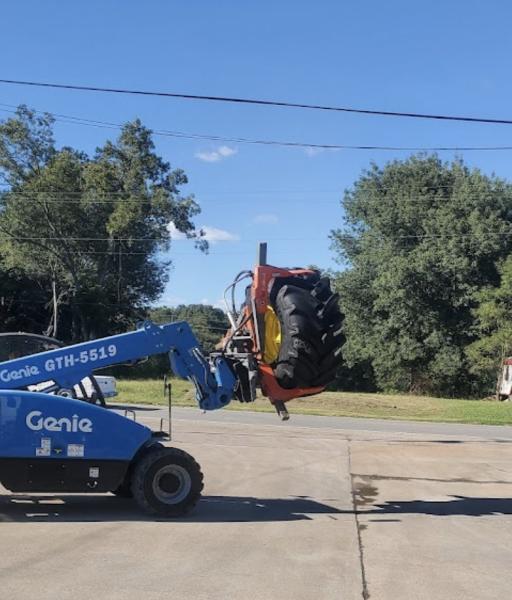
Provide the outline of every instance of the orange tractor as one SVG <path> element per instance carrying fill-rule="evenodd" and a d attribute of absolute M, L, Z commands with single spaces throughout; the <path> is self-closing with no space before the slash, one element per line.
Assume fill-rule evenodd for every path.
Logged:
<path fill-rule="evenodd" d="M 255 400 L 257 386 L 268 397 L 283 420 L 290 418 L 285 403 L 291 399 L 320 393 L 333 379 L 341 360 L 341 348 L 344 341 L 342 330 L 343 317 L 338 306 L 338 295 L 332 292 L 329 279 L 310 269 L 298 268 L 287 269 L 268 265 L 266 259 L 266 244 L 260 244 L 258 263 L 253 272 L 245 271 L 238 274 L 232 284 L 224 292 L 231 328 L 220 344 L 223 356 L 229 360 L 238 380 L 235 394 L 238 400 L 248 402 Z M 245 301 L 238 311 L 235 305 L 235 287 L 245 279 L 252 279 L 251 285 L 246 288 Z M 229 302 L 226 297 L 228 292 L 232 294 Z"/>

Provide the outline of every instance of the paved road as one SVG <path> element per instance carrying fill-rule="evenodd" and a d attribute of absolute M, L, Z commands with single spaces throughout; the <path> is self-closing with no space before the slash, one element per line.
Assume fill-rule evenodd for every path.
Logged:
<path fill-rule="evenodd" d="M 190 600 L 352 600 L 367 597 L 380 600 L 487 599 L 510 596 L 512 577 L 509 573 L 512 536 L 512 450 L 509 428 L 417 424 L 367 420 L 296 417 L 283 425 L 273 415 L 224 412 L 204 415 L 192 410 L 176 409 L 173 427 L 175 444 L 191 452 L 201 462 L 206 478 L 205 496 L 192 516 L 180 521 L 156 521 L 142 516 L 129 501 L 107 496 L 32 497 L 0 495 L 1 542 L 0 569 L 2 599 L 89 600 L 100 598 L 125 600 L 183 598 Z M 159 411 L 141 410 L 138 416 L 154 425 L 160 417 Z"/>
<path fill-rule="evenodd" d="M 293 408 L 291 419 L 285 426 L 327 429 L 334 429 L 346 431 L 364 431 L 390 433 L 430 434 L 442 436 L 473 436 L 481 438 L 497 440 L 512 440 L 512 426 L 498 426 L 446 423 L 439 423 L 404 421 L 397 421 L 385 419 L 371 419 L 344 417 L 330 417 L 293 414 Z M 195 419 L 204 423 L 233 423 L 253 426 L 259 425 L 282 426 L 276 414 L 259 412 L 223 410 L 208 412 L 202 412 L 195 408 L 176 407 L 172 409 L 174 417 L 181 420 L 186 419 Z M 168 409 L 149 406 L 140 405 L 139 415 L 146 414 L 157 420 L 168 417 Z M 133 404 L 128 407 L 133 409 Z"/>

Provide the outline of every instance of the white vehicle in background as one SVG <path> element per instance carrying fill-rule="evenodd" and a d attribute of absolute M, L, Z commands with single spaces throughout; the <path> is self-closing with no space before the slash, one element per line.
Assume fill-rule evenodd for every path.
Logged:
<path fill-rule="evenodd" d="M 94 378 L 102 393 L 105 399 L 114 397 L 118 394 L 117 389 L 117 383 L 115 377 L 103 375 L 95 375 Z M 85 390 L 87 398 L 91 398 L 97 391 L 90 378 L 86 378 L 81 382 Z M 78 389 L 77 392 L 77 397 L 83 400 L 82 394 L 82 390 Z"/>
<path fill-rule="evenodd" d="M 502 401 L 509 400 L 512 395 L 512 357 L 507 357 L 509 358 L 504 359 L 501 372 L 499 378 L 497 388 L 497 395 L 498 399 Z"/>
<path fill-rule="evenodd" d="M 28 386 L 29 390 L 72 397 L 96 404 L 105 405 L 105 399 L 114 397 L 118 394 L 116 380 L 113 376 L 99 375 L 92 375 L 85 378 L 71 389 L 63 389 L 55 382 L 51 380 L 34 385 Z M 18 332 L 20 333 L 0 333 L 0 362 L 16 358 L 64 347 L 63 343 L 57 339 L 42 335 Z"/>

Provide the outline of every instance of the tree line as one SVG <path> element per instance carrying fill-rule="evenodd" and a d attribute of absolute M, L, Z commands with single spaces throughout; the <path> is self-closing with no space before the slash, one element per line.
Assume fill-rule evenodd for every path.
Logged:
<path fill-rule="evenodd" d="M 507 181 L 468 167 L 460 159 L 446 164 L 436 156 L 418 155 L 403 161 L 394 161 L 381 168 L 376 165 L 365 171 L 343 198 L 344 225 L 331 233 L 334 253 L 343 268 L 335 277 L 345 317 L 344 364 L 340 371 L 340 381 L 344 376 L 355 389 L 386 390 L 452 396 L 479 396 L 493 392 L 502 359 L 512 353 L 512 333 L 509 308 L 512 304 L 512 185 Z"/>
<path fill-rule="evenodd" d="M 416 155 L 402 161 L 392 161 L 382 167 L 371 165 L 343 195 L 339 226 L 331 232 L 332 249 L 340 268 L 332 273 L 344 315 L 345 344 L 335 387 L 356 390 L 387 390 L 451 396 L 479 396 L 493 392 L 500 361 L 512 352 L 512 328 L 509 317 L 512 306 L 512 183 L 468 166 L 460 159 L 445 163 L 436 155 Z M 117 138 L 96 149 L 92 156 L 71 147 L 57 148 L 53 133 L 54 117 L 20 106 L 13 117 L 0 122 L 0 327 L 1 331 L 25 331 L 50 334 L 70 343 L 128 330 L 138 321 L 151 316 L 158 321 L 188 319 L 207 351 L 212 350 L 228 323 L 222 310 L 198 305 L 153 309 L 168 280 L 169 221 L 194 241 L 200 252 L 208 247 L 193 221 L 201 210 L 193 196 L 180 193 L 188 178 L 182 170 L 173 168 L 156 153 L 150 131 L 138 120 L 125 124 Z M 161 371 L 162 364 L 153 360 L 147 373 Z"/>
<path fill-rule="evenodd" d="M 194 239 L 201 250 L 208 246 L 192 221 L 200 210 L 193 197 L 181 195 L 180 188 L 188 182 L 185 173 L 172 167 L 156 154 L 150 131 L 138 120 L 126 124 L 116 141 L 108 141 L 91 156 L 70 147 L 56 148 L 53 132 L 54 118 L 48 114 L 40 115 L 21 105 L 15 116 L 0 123 L 0 181 L 3 186 L 0 196 L 0 262 L 2 285 L 0 296 L 0 317 L 3 328 L 41 331 L 70 342 L 88 339 L 124 330 L 145 316 L 148 306 L 160 297 L 167 281 L 170 263 L 163 257 L 170 244 L 168 226 L 171 220 L 179 231 Z"/>

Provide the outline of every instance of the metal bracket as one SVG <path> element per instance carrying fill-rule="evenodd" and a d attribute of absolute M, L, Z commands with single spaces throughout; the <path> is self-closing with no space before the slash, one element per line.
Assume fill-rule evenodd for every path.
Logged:
<path fill-rule="evenodd" d="M 288 411 L 283 401 L 277 401 L 273 402 L 275 408 L 278 415 L 282 421 L 286 421 L 289 420 L 290 416 Z"/>
<path fill-rule="evenodd" d="M 168 403 L 168 434 L 169 440 L 172 440 L 172 385 L 167 375 L 165 375 L 164 380 L 164 397 L 168 396 L 167 397 Z M 164 419 L 162 417 L 161 422 L 161 428 L 163 431 L 163 423 Z"/>
<path fill-rule="evenodd" d="M 125 409 L 124 412 L 124 417 L 127 418 L 129 414 L 132 415 L 132 420 L 136 422 L 137 420 L 137 416 L 135 411 L 131 409 Z"/>

